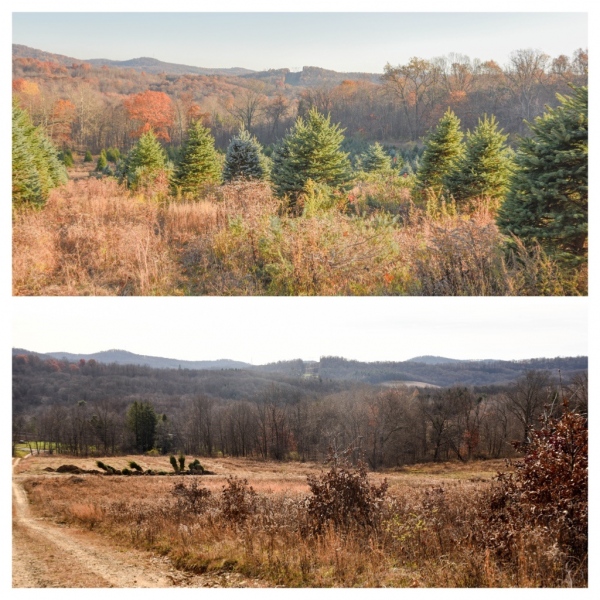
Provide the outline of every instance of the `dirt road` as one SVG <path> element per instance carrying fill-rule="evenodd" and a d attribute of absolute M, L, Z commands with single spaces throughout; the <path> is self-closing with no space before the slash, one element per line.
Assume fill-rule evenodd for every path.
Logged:
<path fill-rule="evenodd" d="M 167 559 L 154 556 L 148 553 L 129 549 L 120 550 L 110 545 L 109 541 L 94 533 L 56 525 L 44 519 L 35 518 L 31 513 L 25 491 L 20 483 L 20 477 L 13 475 L 13 588 L 38 588 L 49 587 L 70 588 L 137 587 L 141 588 L 158 587 L 246 587 L 248 582 L 238 581 L 229 574 L 200 576 L 183 573 L 174 568 Z M 21 459 L 13 459 L 13 470 Z"/>

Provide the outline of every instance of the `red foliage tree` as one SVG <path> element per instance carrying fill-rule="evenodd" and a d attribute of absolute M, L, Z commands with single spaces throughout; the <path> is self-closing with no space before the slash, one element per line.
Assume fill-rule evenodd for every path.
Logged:
<path fill-rule="evenodd" d="M 124 104 L 128 117 L 137 123 L 138 127 L 130 133 L 134 137 L 140 137 L 149 130 L 153 130 L 157 137 L 166 141 L 170 141 L 169 128 L 173 126 L 174 118 L 174 111 L 172 102 L 169 96 L 163 92 L 148 91 L 133 95 L 124 100 Z"/>

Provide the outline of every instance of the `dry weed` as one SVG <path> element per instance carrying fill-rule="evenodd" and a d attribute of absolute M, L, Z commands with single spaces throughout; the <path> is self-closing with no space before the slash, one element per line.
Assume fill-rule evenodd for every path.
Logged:
<path fill-rule="evenodd" d="M 294 482 L 293 468 L 270 463 L 229 459 L 207 463 L 210 468 L 219 471 L 219 465 L 236 466 L 236 473 L 248 475 L 248 484 L 240 479 L 226 480 L 229 469 L 223 469 L 220 475 L 201 477 L 126 477 L 37 475 L 25 481 L 29 496 L 38 514 L 71 524 L 91 528 L 120 541 L 167 555 L 177 566 L 194 572 L 237 573 L 262 580 L 270 586 L 303 587 L 488 587 L 585 586 L 587 574 L 555 548 L 541 529 L 527 533 L 515 544 L 515 553 L 509 561 L 500 559 L 478 542 L 485 529 L 479 516 L 482 501 L 488 497 L 491 483 L 479 478 L 452 478 L 452 470 L 440 475 L 386 473 L 390 486 L 386 499 L 381 503 L 376 527 L 364 528 L 324 526 L 318 536 L 306 535 L 311 522 L 308 506 L 309 491 L 303 466 L 299 465 L 298 479 L 304 478 L 304 490 L 291 485 L 291 491 L 255 491 L 278 477 Z M 369 481 L 382 482 L 381 475 L 369 474 Z M 310 466 L 309 472 L 317 473 L 317 466 Z"/>
<path fill-rule="evenodd" d="M 587 293 L 586 272 L 565 274 L 539 250 L 520 247 L 510 256 L 504 255 L 503 240 L 494 222 L 494 207 L 482 201 L 471 206 L 468 214 L 431 215 L 414 205 L 405 192 L 407 188 L 375 190 L 391 194 L 384 203 L 374 201 L 372 185 L 356 191 L 356 203 L 344 212 L 335 207 L 298 217 L 288 214 L 283 203 L 274 196 L 266 183 L 236 183 L 207 189 L 202 199 L 170 199 L 160 194 L 128 191 L 111 179 L 80 179 L 52 192 L 48 203 L 40 210 L 16 210 L 13 219 L 13 294 L 20 295 L 420 295 L 522 295 Z M 360 212 L 361 202 L 369 204 L 367 211 Z"/>

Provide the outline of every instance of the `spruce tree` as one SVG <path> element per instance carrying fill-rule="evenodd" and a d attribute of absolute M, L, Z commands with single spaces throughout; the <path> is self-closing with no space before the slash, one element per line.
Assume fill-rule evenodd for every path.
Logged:
<path fill-rule="evenodd" d="M 381 145 L 376 142 L 368 147 L 366 151 L 361 156 L 361 165 L 363 170 L 367 172 L 379 172 L 381 173 L 390 172 L 392 168 L 391 163 L 391 157 L 386 153 Z"/>
<path fill-rule="evenodd" d="M 127 157 L 125 167 L 125 176 L 127 183 L 130 187 L 135 187 L 143 181 L 151 180 L 155 177 L 163 170 L 167 169 L 167 159 L 163 149 L 152 130 L 150 130 L 141 136 L 136 145 L 132 148 Z"/>
<path fill-rule="evenodd" d="M 101 172 L 105 170 L 108 165 L 107 157 L 106 154 L 106 150 L 102 149 L 98 159 L 96 167 L 96 171 Z"/>
<path fill-rule="evenodd" d="M 118 148 L 111 147 L 106 150 L 106 157 L 108 161 L 116 164 L 121 157 L 120 150 L 119 152 Z"/>
<path fill-rule="evenodd" d="M 36 134 L 39 158 L 38 160 L 40 173 L 42 178 L 42 190 L 45 199 L 50 190 L 57 186 L 66 182 L 68 178 L 64 163 L 60 159 L 58 151 L 50 139 L 38 129 Z"/>
<path fill-rule="evenodd" d="M 436 193 L 440 193 L 444 187 L 445 178 L 454 170 L 457 163 L 464 153 L 464 147 L 462 142 L 463 134 L 460 128 L 460 121 L 452 111 L 448 109 L 436 126 L 425 138 L 425 149 L 419 161 L 415 160 L 418 165 L 416 184 L 418 190 L 423 191 L 428 188 L 432 188 Z"/>
<path fill-rule="evenodd" d="M 93 160 L 92 154 L 91 154 L 90 150 L 86 150 L 84 157 L 84 162 L 92 162 Z"/>
<path fill-rule="evenodd" d="M 67 173 L 64 165 L 60 159 L 56 149 L 50 140 L 43 132 L 41 128 L 33 126 L 28 114 L 15 103 L 12 108 L 12 196 L 14 204 L 30 203 L 39 205 L 44 203 L 51 189 L 67 181 Z"/>
<path fill-rule="evenodd" d="M 272 173 L 271 177 L 277 194 L 281 196 L 288 194 L 293 199 L 302 192 L 309 180 L 335 188 L 343 186 L 350 178 L 350 165 L 347 154 L 340 150 L 343 139 L 343 132 L 337 124 L 331 125 L 329 116 L 325 117 L 313 107 L 305 119 L 299 117 L 291 131 L 283 138 L 274 151 Z"/>
<path fill-rule="evenodd" d="M 482 118 L 473 132 L 468 132 L 466 137 L 465 150 L 456 163 L 455 168 L 444 177 L 444 186 L 453 198 L 458 202 L 477 197 L 500 199 L 504 197 L 507 191 L 512 167 L 512 154 L 506 143 L 508 136 L 502 133 L 494 116 L 489 119 L 487 115 Z"/>
<path fill-rule="evenodd" d="M 227 150 L 223 174 L 223 180 L 227 182 L 239 179 L 249 180 L 253 179 L 257 180 L 264 179 L 266 175 L 265 159 L 262 153 L 262 148 L 258 140 L 245 129 L 241 129 L 239 133 L 230 142 Z"/>
<path fill-rule="evenodd" d="M 218 154 L 214 145 L 214 139 L 210 132 L 200 121 L 196 121 L 188 130 L 188 137 L 182 151 L 182 157 L 176 172 L 175 184 L 183 194 L 198 194 L 206 183 L 219 183 L 221 178 L 221 169 Z"/>
<path fill-rule="evenodd" d="M 557 94 L 560 104 L 555 108 L 547 108 L 546 112 L 529 124 L 533 136 L 521 139 L 516 156 L 516 168 L 506 200 L 499 210 L 497 222 L 503 232 L 517 236 L 527 244 L 538 242 L 551 255 L 569 265 L 576 266 L 587 261 L 588 223 L 588 87 L 574 88 L 574 96 L 566 97 Z"/>
<path fill-rule="evenodd" d="M 43 202 L 41 181 L 31 148 L 31 137 L 33 128 L 26 114 L 14 104 L 12 110 L 12 193 L 13 203 L 18 204 L 27 202 L 36 204 Z"/>
<path fill-rule="evenodd" d="M 155 440 L 157 423 L 157 416 L 153 407 L 149 402 L 139 402 L 135 401 L 129 408 L 127 415 L 127 424 L 134 437 L 136 450 L 141 453 L 147 452 L 153 448 Z"/>
<path fill-rule="evenodd" d="M 73 155 L 71 149 L 66 148 L 59 152 L 58 157 L 65 167 L 74 167 L 74 162 Z"/>

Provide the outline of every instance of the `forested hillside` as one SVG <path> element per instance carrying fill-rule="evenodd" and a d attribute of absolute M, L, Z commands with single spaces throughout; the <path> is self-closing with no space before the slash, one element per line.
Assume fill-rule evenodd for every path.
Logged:
<path fill-rule="evenodd" d="M 13 443 L 23 439 L 38 443 L 37 447 L 76 454 L 112 454 L 130 451 L 168 453 L 181 450 L 188 454 L 246 456 L 281 459 L 323 459 L 334 438 L 343 448 L 359 440 L 372 468 L 448 458 L 501 457 L 512 453 L 509 441 L 522 439 L 544 411 L 559 411 L 564 397 L 579 411 L 587 412 L 587 359 L 579 358 L 509 362 L 480 366 L 480 382 L 486 369 L 502 385 L 473 387 L 465 383 L 478 370 L 462 363 L 437 365 L 414 364 L 413 376 L 439 380 L 450 375 L 443 369 L 453 369 L 452 386 L 430 388 L 396 385 L 390 388 L 365 382 L 394 380 L 405 373 L 392 363 L 364 364 L 332 357 L 321 360 L 320 372 L 312 368 L 303 375 L 289 372 L 303 365 L 302 360 L 245 370 L 219 370 L 155 369 L 131 365 L 105 365 L 94 360 L 71 362 L 19 353 L 13 357 Z M 143 415 L 152 442 L 148 449 L 135 446 L 141 420 Z"/>
<path fill-rule="evenodd" d="M 490 57 L 470 57 L 453 54 L 430 61 L 414 58 L 407 64 L 394 65 L 392 57 L 380 74 L 339 73 L 312 66 L 294 74 L 287 69 L 236 75 L 193 74 L 194 67 L 171 66 L 156 60 L 151 64 L 132 61 L 120 67 L 110 62 L 86 61 L 51 54 L 13 44 L 13 89 L 36 123 L 45 126 L 56 143 L 72 145 L 74 150 L 98 152 L 103 148 L 129 149 L 134 141 L 129 134 L 135 127 L 135 116 L 127 107 L 126 100 L 149 90 L 166 95 L 169 108 L 168 141 L 179 146 L 183 141 L 191 119 L 201 114 L 215 137 L 218 146 L 223 148 L 241 124 L 254 133 L 264 145 L 272 143 L 288 129 L 298 115 L 305 116 L 312 106 L 331 117 L 359 147 L 375 140 L 396 145 L 418 141 L 450 106 L 467 129 L 474 128 L 480 115 L 494 114 L 507 134 L 527 133 L 523 120 L 530 121 L 543 112 L 545 105 L 556 106 L 556 93 L 568 93 L 570 84 L 581 86 L 587 83 L 587 52 L 580 49 L 571 56 L 550 57 L 538 51 L 516 49 L 509 64 L 501 67 Z"/>

